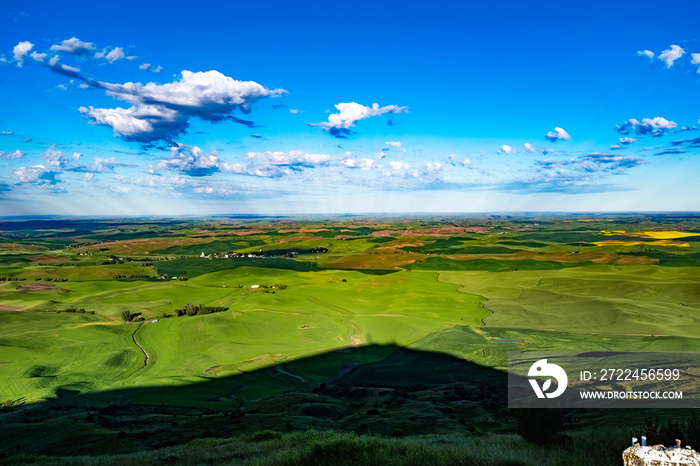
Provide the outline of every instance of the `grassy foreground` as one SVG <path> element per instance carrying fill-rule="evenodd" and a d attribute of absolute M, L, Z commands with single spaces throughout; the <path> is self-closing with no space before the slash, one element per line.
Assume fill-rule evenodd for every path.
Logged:
<path fill-rule="evenodd" d="M 14 456 L 11 462 L 0 462 L 4 464 L 64 465 L 87 466 L 99 465 L 134 466 L 170 463 L 189 465 L 309 466 L 320 465 L 356 466 L 360 465 L 375 466 L 391 465 L 395 466 L 452 465 L 486 466 L 557 466 L 569 464 L 599 466 L 619 464 L 617 443 L 622 440 L 621 435 L 612 438 L 609 431 L 598 431 L 595 437 L 580 440 L 571 448 L 537 446 L 526 442 L 519 436 L 486 434 L 479 436 L 450 435 L 403 438 L 388 438 L 350 433 L 307 431 L 284 434 L 274 431 L 263 431 L 240 438 L 195 440 L 185 445 L 152 451 L 118 455 L 53 457 L 43 456 Z"/>

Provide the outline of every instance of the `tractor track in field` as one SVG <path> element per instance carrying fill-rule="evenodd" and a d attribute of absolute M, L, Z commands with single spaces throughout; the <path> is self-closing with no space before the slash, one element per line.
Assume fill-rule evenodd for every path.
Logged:
<path fill-rule="evenodd" d="M 132 373 L 130 376 L 132 376 L 141 370 L 147 367 L 149 360 L 149 356 L 147 352 L 143 346 L 139 344 L 135 337 L 136 334 L 143 324 L 143 322 L 139 324 L 139 325 L 134 331 L 131 336 L 133 341 L 139 348 L 143 353 L 144 355 L 144 361 L 143 366 L 142 366 Z"/>

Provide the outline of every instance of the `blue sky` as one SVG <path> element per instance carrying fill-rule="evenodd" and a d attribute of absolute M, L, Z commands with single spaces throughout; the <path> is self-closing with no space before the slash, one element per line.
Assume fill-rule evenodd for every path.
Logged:
<path fill-rule="evenodd" d="M 184 2 L 121 2 L 115 5 L 76 1 L 68 5 L 33 1 L 5 8 L 0 47 L 0 215 L 295 214 L 427 212 L 582 211 L 693 211 L 700 209 L 700 122 L 700 44 L 697 25 L 700 6 L 695 2 L 568 2 L 199 2 L 195 8 Z"/>

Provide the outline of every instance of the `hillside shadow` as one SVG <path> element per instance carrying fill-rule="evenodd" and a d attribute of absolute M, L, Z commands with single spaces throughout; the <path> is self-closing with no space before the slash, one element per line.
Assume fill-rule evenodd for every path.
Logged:
<path fill-rule="evenodd" d="M 165 386 L 137 386 L 92 393 L 81 393 L 79 385 L 57 387 L 55 397 L 36 403 L 2 408 L 0 412 L 0 437 L 17 440 L 0 446 L 0 457 L 20 453 L 63 455 L 115 453 L 148 450 L 187 442 L 201 437 L 224 437 L 270 430 L 281 432 L 312 429 L 370 433 L 395 436 L 482 430 L 495 431 L 513 431 L 507 408 L 507 377 L 505 373 L 445 354 L 414 350 L 392 345 L 369 345 L 356 348 L 345 348 L 229 376 L 204 375 L 196 382 Z"/>

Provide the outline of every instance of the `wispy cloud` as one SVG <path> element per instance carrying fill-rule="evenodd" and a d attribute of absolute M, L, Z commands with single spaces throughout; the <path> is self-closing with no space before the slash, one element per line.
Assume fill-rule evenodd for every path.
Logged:
<path fill-rule="evenodd" d="M 59 44 L 52 45 L 50 48 L 51 51 L 63 53 L 71 55 L 82 56 L 88 56 L 92 54 L 95 49 L 94 43 L 84 42 L 76 37 L 71 38 L 63 41 Z"/>
<path fill-rule="evenodd" d="M 7 160 L 14 160 L 22 158 L 25 155 L 19 150 L 17 150 L 13 152 L 4 152 L 0 151 L 0 159 Z"/>
<path fill-rule="evenodd" d="M 278 151 L 254 152 L 249 152 L 242 163 L 221 163 L 220 168 L 222 172 L 264 178 L 284 178 L 297 175 L 316 168 L 328 166 L 334 158 L 325 154 L 314 154 L 299 150 L 292 150 L 287 152 Z"/>
<path fill-rule="evenodd" d="M 149 63 L 144 63 L 138 66 L 141 70 L 148 71 L 155 73 L 159 73 L 163 71 L 163 70 L 162 66 L 155 66 Z"/>

